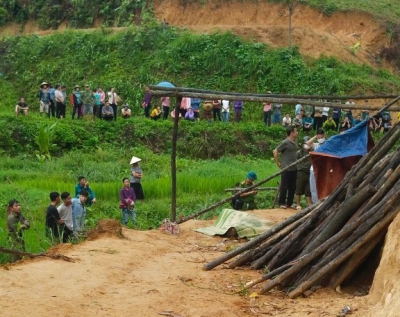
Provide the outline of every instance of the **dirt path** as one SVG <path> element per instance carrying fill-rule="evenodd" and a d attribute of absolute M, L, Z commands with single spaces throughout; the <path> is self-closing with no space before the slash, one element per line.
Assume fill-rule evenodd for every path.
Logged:
<path fill-rule="evenodd" d="M 366 308 L 361 304 L 362 300 L 328 290 L 319 290 L 308 298 L 288 299 L 281 291 L 273 291 L 270 295 L 257 297 L 255 305 L 250 305 L 249 298 L 234 293 L 243 290 L 242 285 L 255 278 L 260 277 L 260 272 L 243 269 L 227 270 L 221 266 L 211 271 L 202 270 L 203 264 L 215 258 L 230 248 L 234 247 L 238 242 L 217 237 L 210 237 L 190 230 L 209 225 L 214 222 L 193 220 L 181 225 L 182 231 L 181 236 L 171 236 L 157 230 L 149 231 L 139 231 L 123 229 L 125 239 L 104 236 L 94 241 L 87 241 L 78 245 L 62 245 L 53 250 L 73 258 L 75 262 L 71 263 L 60 260 L 44 259 L 26 260 L 21 263 L 4 267 L 0 270 L 1 274 L 0 305 L 7 316 L 17 316 L 28 313 L 30 317 L 45 316 L 157 316 L 161 313 L 176 317 L 199 316 L 230 316 L 286 316 L 301 317 L 334 316 L 346 305 L 351 305 L 355 311 L 352 316 L 362 316 Z M 274 221 L 281 221 L 293 212 L 286 210 L 270 210 L 255 212 Z"/>

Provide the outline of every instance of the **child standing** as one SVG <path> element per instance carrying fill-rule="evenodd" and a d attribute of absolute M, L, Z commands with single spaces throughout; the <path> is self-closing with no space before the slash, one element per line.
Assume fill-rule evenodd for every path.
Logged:
<path fill-rule="evenodd" d="M 123 223 L 126 227 L 127 226 L 129 218 L 131 218 L 133 225 L 136 226 L 137 224 L 136 215 L 135 211 L 134 206 L 136 199 L 135 193 L 133 189 L 133 188 L 130 187 L 130 182 L 129 178 L 124 177 L 126 178 L 123 178 L 123 187 L 120 191 L 120 207 L 122 211 Z"/>

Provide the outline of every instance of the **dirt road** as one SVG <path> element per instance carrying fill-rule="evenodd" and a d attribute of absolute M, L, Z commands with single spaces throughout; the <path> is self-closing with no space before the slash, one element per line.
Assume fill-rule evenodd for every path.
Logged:
<path fill-rule="evenodd" d="M 243 285 L 253 279 L 260 277 L 260 272 L 244 269 L 228 270 L 221 266 L 211 271 L 203 271 L 203 265 L 240 242 L 219 237 L 211 237 L 192 231 L 192 229 L 211 225 L 213 221 L 193 220 L 181 225 L 182 233 L 178 236 L 171 236 L 158 230 L 142 231 L 123 229 L 124 239 L 116 236 L 102 235 L 94 241 L 87 241 L 77 245 L 66 244 L 54 248 L 51 252 L 62 253 L 74 259 L 74 263 L 44 258 L 25 261 L 1 268 L 1 283 L 0 296 L 1 316 L 20 316 L 28 313 L 30 317 L 59 316 L 173 316 L 178 317 L 199 316 L 230 316 L 286 316 L 299 317 L 336 316 L 345 305 L 351 305 L 354 311 L 353 316 L 362 316 L 366 308 L 362 303 L 362 299 L 328 290 L 320 290 L 309 297 L 292 300 L 287 298 L 284 293 L 276 290 L 269 295 L 257 297 L 252 305 L 248 296 L 243 290 Z M 288 210 L 270 210 L 255 212 L 274 221 L 281 221 L 293 212 Z M 257 288 L 251 291 L 257 292 Z"/>

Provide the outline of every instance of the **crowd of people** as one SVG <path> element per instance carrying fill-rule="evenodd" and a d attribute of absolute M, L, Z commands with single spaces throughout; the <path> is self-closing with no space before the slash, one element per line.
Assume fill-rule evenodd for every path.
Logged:
<path fill-rule="evenodd" d="M 50 203 L 46 209 L 45 222 L 46 236 L 54 243 L 65 243 L 72 240 L 80 238 L 84 232 L 87 208 L 97 201 L 95 194 L 84 176 L 79 176 L 78 181 L 75 187 L 75 195 L 73 196 L 67 191 L 61 193 L 54 191 L 49 194 Z M 135 228 L 137 225 L 135 206 L 135 202 L 144 198 L 144 194 L 141 182 L 143 171 L 139 165 L 140 159 L 133 156 L 130 162 L 131 170 L 130 178 L 124 177 L 122 181 L 123 185 L 119 193 L 119 208 L 121 209 L 123 226 L 127 226 L 130 219 Z M 18 200 L 13 199 L 9 201 L 7 209 L 7 226 L 10 248 L 14 250 L 25 252 L 25 244 L 23 231 L 30 229 L 30 222 L 21 211 L 21 205 Z M 21 258 L 21 254 L 13 254 L 11 259 L 13 263 Z"/>
<path fill-rule="evenodd" d="M 72 107 L 72 119 L 84 118 L 93 121 L 97 118 L 109 121 L 116 121 L 119 113 L 122 118 L 127 119 L 131 117 L 132 111 L 127 103 L 122 105 L 122 99 L 116 92 L 113 86 L 106 94 L 101 87 L 93 89 L 86 83 L 82 92 L 79 85 L 75 85 L 72 93 L 68 96 L 66 90 L 66 86 L 58 84 L 54 87 L 46 82 L 41 82 L 38 94 L 40 116 L 56 117 L 60 119 L 66 117 L 67 101 Z M 354 119 L 352 109 L 335 108 L 312 106 L 305 104 L 296 104 L 293 118 L 288 112 L 282 118 L 282 103 L 263 102 L 263 121 L 265 125 L 270 126 L 274 124 L 286 126 L 294 125 L 306 132 L 315 131 L 319 128 L 342 132 L 361 122 L 370 118 L 369 111 L 363 110 Z M 209 122 L 216 121 L 229 122 L 231 113 L 233 112 L 233 122 L 241 122 L 244 106 L 244 102 L 240 100 L 231 101 L 227 100 L 203 100 L 199 98 L 179 97 L 177 101 L 179 110 L 178 118 L 195 122 L 203 119 Z M 153 120 L 175 118 L 175 107 L 171 110 L 171 101 L 169 97 L 163 97 L 159 100 L 154 101 L 149 86 L 145 86 L 145 92 L 141 105 L 144 111 L 144 116 Z M 387 112 L 381 115 L 375 116 L 370 120 L 370 128 L 375 132 L 387 132 L 392 125 L 391 117 Z M 23 115 L 27 116 L 29 111 L 29 105 L 22 96 L 15 106 L 15 116 Z M 351 100 L 345 104 L 355 104 Z"/>
<path fill-rule="evenodd" d="M 389 113 L 387 112 L 379 113 L 371 118 L 369 110 L 361 110 L 360 114 L 355 117 L 354 118 L 352 109 L 333 108 L 331 112 L 330 107 L 322 106 L 324 107 L 312 106 L 308 105 L 296 104 L 294 114 L 294 118 L 292 119 L 289 113 L 286 113 L 282 119 L 282 104 L 265 102 L 263 103 L 264 117 L 264 124 L 270 126 L 273 124 L 281 125 L 287 127 L 294 125 L 298 130 L 302 129 L 304 132 L 308 133 L 312 131 L 317 131 L 320 127 L 326 131 L 332 130 L 331 131 L 343 132 L 360 123 L 364 120 L 369 120 L 369 125 L 371 130 L 376 133 L 382 132 L 387 132 L 392 126 L 392 121 Z M 346 104 L 355 104 L 351 101 L 347 101 Z"/>
<path fill-rule="evenodd" d="M 92 121 L 97 118 L 109 121 L 117 120 L 118 112 L 118 104 L 122 103 L 121 97 L 115 92 L 115 88 L 111 87 L 107 93 L 103 91 L 102 86 L 92 90 L 89 84 L 85 84 L 83 91 L 79 85 L 74 85 L 72 93 L 68 96 L 65 85 L 58 84 L 54 86 L 46 82 L 41 82 L 37 97 L 39 102 L 39 112 L 41 116 L 55 117 L 61 119 L 66 117 L 67 103 L 71 104 L 72 112 L 72 119 L 79 119 L 84 118 Z M 23 115 L 27 116 L 29 111 L 29 106 L 22 96 L 15 106 L 15 112 L 16 116 Z M 128 104 L 124 104 L 119 111 L 122 118 L 131 118 L 131 110 Z"/>

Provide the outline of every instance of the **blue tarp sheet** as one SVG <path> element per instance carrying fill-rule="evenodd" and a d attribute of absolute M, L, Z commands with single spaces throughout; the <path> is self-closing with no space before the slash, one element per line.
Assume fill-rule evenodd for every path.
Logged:
<path fill-rule="evenodd" d="M 368 153 L 368 148 L 369 137 L 368 126 L 368 121 L 362 121 L 362 122 L 348 130 L 340 134 L 333 136 L 315 150 L 314 153 L 319 153 L 333 156 L 339 158 L 343 158 L 353 156 L 362 156 Z"/>
<path fill-rule="evenodd" d="M 318 198 L 321 199 L 327 196 L 338 186 L 352 166 L 356 164 L 362 156 L 368 153 L 373 147 L 374 143 L 368 128 L 368 121 L 364 121 L 354 127 L 338 135 L 333 136 L 327 140 L 313 152 L 310 153 L 315 176 L 318 195 Z"/>

